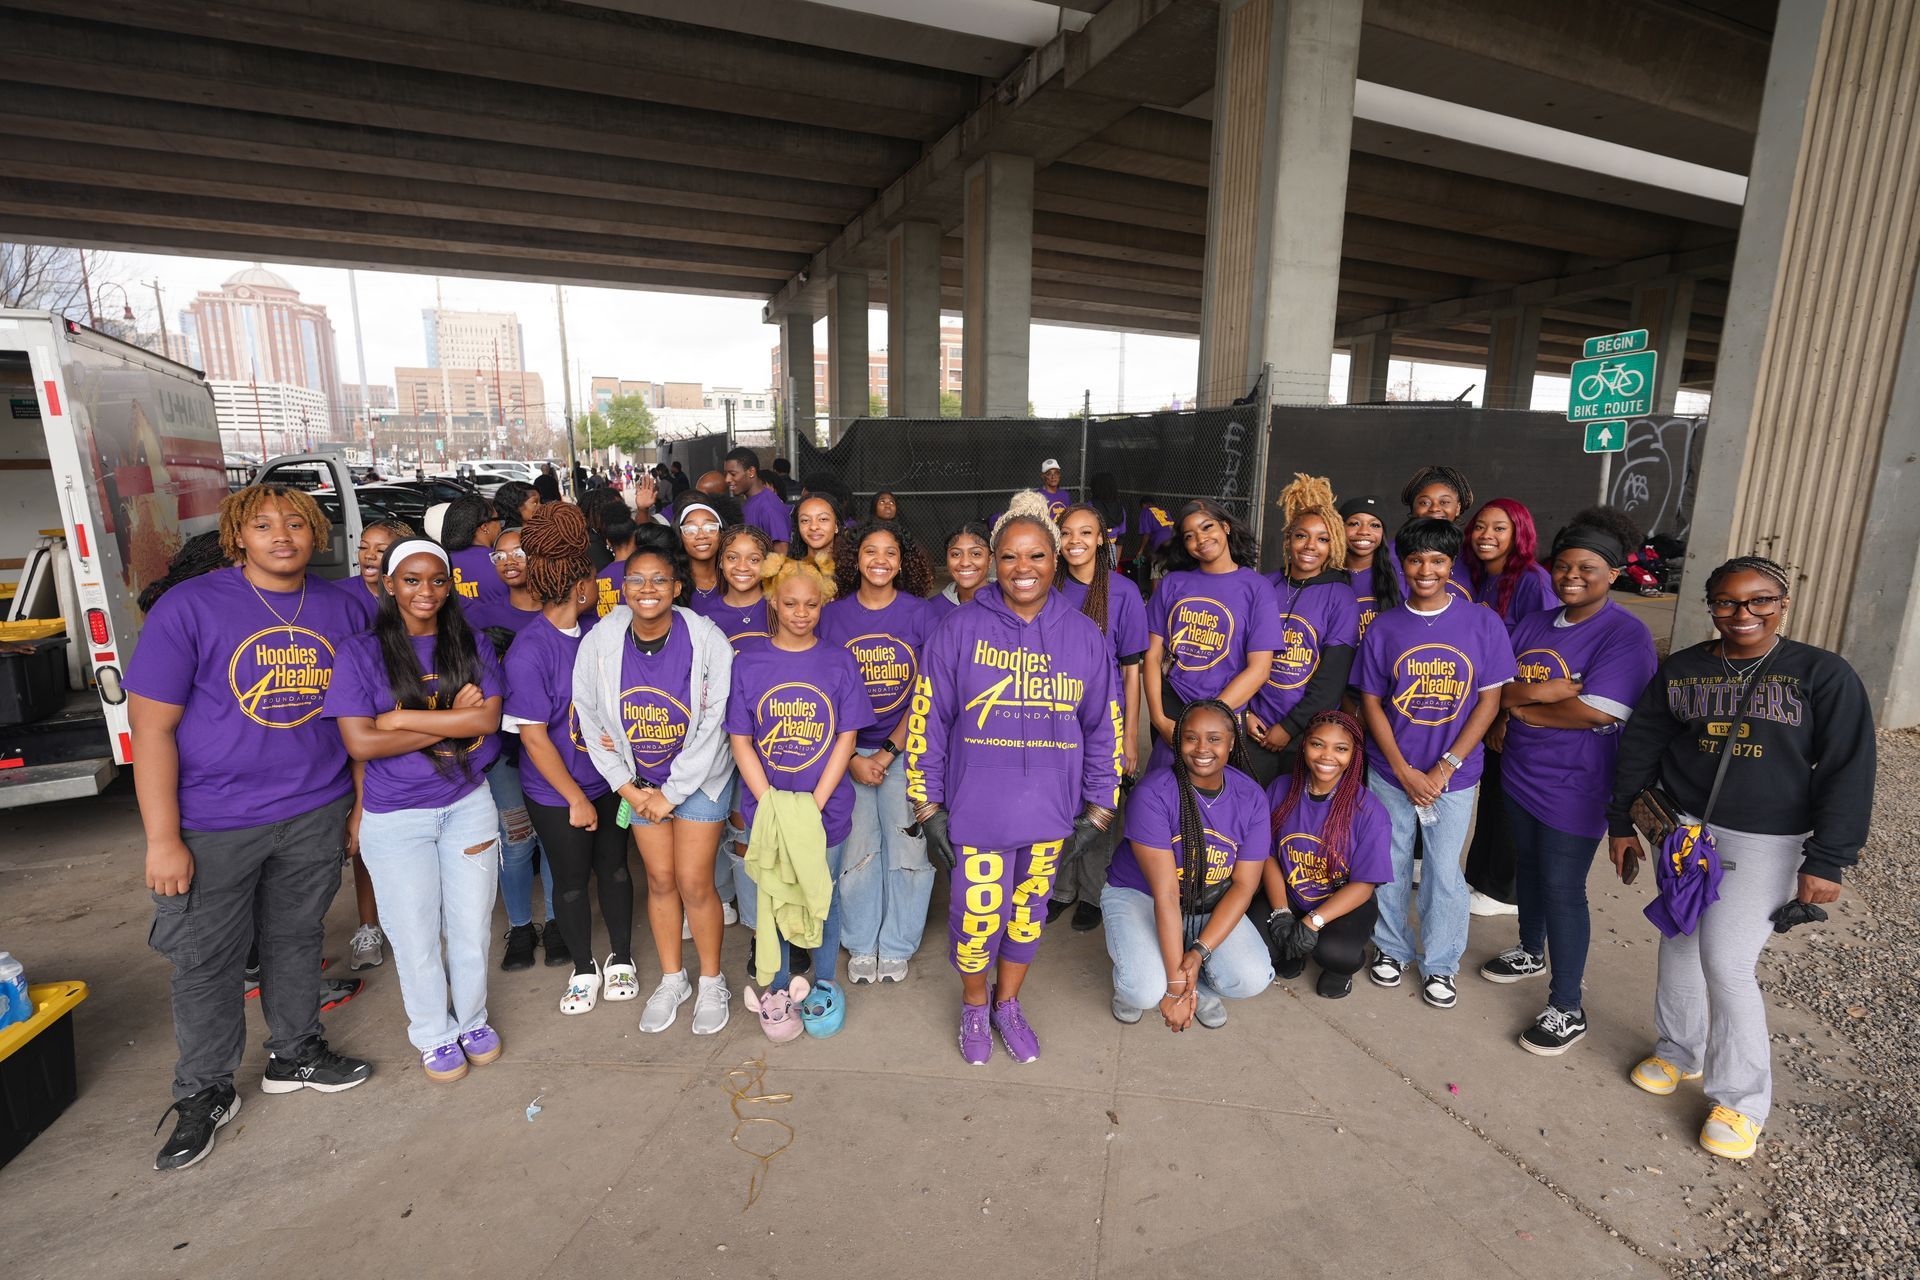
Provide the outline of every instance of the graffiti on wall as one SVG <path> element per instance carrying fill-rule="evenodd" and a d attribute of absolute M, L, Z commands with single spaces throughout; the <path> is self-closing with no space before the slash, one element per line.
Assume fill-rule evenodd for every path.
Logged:
<path fill-rule="evenodd" d="M 1609 502 L 1630 514 L 1650 535 L 1659 534 L 1681 540 L 1687 539 L 1701 448 L 1707 423 L 1703 417 L 1638 418 L 1629 422 L 1625 450 L 1615 458 L 1609 492 Z"/>

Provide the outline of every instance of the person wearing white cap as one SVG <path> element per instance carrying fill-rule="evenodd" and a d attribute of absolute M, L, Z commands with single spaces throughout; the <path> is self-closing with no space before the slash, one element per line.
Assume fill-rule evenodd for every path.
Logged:
<path fill-rule="evenodd" d="M 1065 511 L 1074 501 L 1072 494 L 1061 487 L 1062 471 L 1060 462 L 1054 458 L 1047 458 L 1041 465 L 1042 487 L 1037 491 L 1047 500 L 1049 517 L 1057 522 Z"/>

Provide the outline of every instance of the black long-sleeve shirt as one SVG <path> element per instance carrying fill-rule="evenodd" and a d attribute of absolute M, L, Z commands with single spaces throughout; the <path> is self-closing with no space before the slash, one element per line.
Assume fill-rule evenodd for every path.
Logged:
<path fill-rule="evenodd" d="M 1800 872 L 1836 882 L 1856 860 L 1868 834 L 1876 770 L 1876 747 L 1869 699 L 1857 674 L 1840 655 L 1784 637 L 1766 678 L 1748 697 L 1748 714 L 1712 817 L 1730 829 L 1768 834 L 1809 832 Z M 1674 652 L 1662 663 L 1624 727 L 1608 816 L 1610 835 L 1633 834 L 1628 809 L 1638 791 L 1658 781 L 1683 811 L 1696 816 L 1704 809 L 1734 715 L 1739 680 L 1715 652 L 1717 640 Z"/>

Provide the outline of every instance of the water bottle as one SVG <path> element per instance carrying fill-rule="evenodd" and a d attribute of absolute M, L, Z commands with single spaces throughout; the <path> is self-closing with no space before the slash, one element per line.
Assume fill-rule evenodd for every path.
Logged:
<path fill-rule="evenodd" d="M 23 966 L 7 952 L 0 952 L 0 1027 L 28 1021 L 34 1014 L 34 1007 L 29 995 Z"/>
<path fill-rule="evenodd" d="M 1430 827 L 1438 823 L 1438 814 L 1432 805 L 1414 805 L 1417 820 L 1421 826 Z"/>

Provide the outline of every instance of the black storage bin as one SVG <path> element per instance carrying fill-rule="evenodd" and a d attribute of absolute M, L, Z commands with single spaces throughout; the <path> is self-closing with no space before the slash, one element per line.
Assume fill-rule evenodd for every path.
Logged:
<path fill-rule="evenodd" d="M 51 715 L 61 708 L 66 698 L 65 650 L 69 637 L 61 635 L 34 640 L 9 642 L 0 646 L 0 726 L 34 722 Z M 29 646 L 33 652 L 25 654 L 4 651 L 20 645 Z"/>
<path fill-rule="evenodd" d="M 77 1074 L 74 1019 L 69 1009 L 0 1062 L 0 1167 L 4 1167 L 38 1135 L 52 1125 L 77 1096 Z"/>

